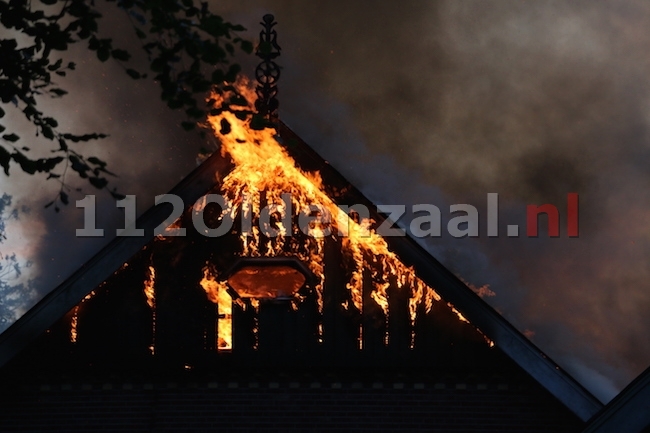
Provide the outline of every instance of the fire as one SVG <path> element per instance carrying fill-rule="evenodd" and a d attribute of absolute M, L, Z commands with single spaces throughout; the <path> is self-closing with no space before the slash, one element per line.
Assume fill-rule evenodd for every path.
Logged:
<path fill-rule="evenodd" d="M 144 282 L 144 292 L 148 306 L 152 309 L 152 341 L 149 347 L 150 352 L 153 356 L 155 353 L 155 344 L 156 322 L 156 311 L 155 288 L 155 270 L 153 266 L 149 266 L 148 269 L 149 273 L 148 277 Z"/>
<path fill-rule="evenodd" d="M 78 333 L 77 329 L 78 325 L 78 315 L 81 307 L 83 303 L 95 296 L 95 291 L 91 291 L 90 293 L 85 296 L 79 304 L 74 307 L 70 325 L 71 325 L 70 330 L 70 343 L 77 343 Z"/>
<path fill-rule="evenodd" d="M 441 298 L 435 290 L 424 283 L 416 276 L 412 268 L 406 266 L 389 249 L 385 240 L 371 229 L 372 221 L 368 219 L 354 220 L 325 193 L 320 173 L 301 170 L 279 141 L 273 129 L 254 130 L 234 113 L 226 111 L 218 115 L 209 117 L 208 122 L 221 142 L 220 153 L 232 161 L 234 167 L 221 181 L 221 193 L 226 200 L 227 205 L 223 212 L 241 216 L 243 221 L 239 234 L 243 257 L 292 256 L 306 263 L 317 280 L 314 288 L 320 313 L 323 309 L 324 263 L 324 244 L 327 237 L 340 238 L 342 251 L 349 265 L 350 277 L 346 285 L 352 305 L 361 315 L 363 311 L 364 278 L 371 277 L 371 297 L 381 308 L 387 322 L 390 314 L 387 289 L 396 283 L 398 290 L 410 290 L 409 310 L 412 326 L 415 322 L 419 304 L 428 313 Z M 210 300 L 219 307 L 219 348 L 232 349 L 232 300 L 227 292 L 226 282 L 217 280 L 216 272 L 206 268 L 201 283 Z M 243 78 L 235 85 L 239 93 L 248 100 L 248 110 L 253 110 L 253 102 L 256 97 L 252 86 Z M 299 226 L 290 222 L 302 216 L 313 216 L 315 205 L 318 212 L 302 235 Z M 223 103 L 228 96 L 214 92 L 212 98 Z M 363 328 L 359 329 L 359 347 L 363 345 Z M 450 307 L 460 320 L 467 321 L 454 307 Z M 349 308 L 348 301 L 343 301 L 343 307 Z"/>
<path fill-rule="evenodd" d="M 227 290 L 227 282 L 219 282 L 207 266 L 204 269 L 204 276 L 200 283 L 207 295 L 210 301 L 217 305 L 218 322 L 217 327 L 218 336 L 217 347 L 219 351 L 232 350 L 232 299 Z"/>

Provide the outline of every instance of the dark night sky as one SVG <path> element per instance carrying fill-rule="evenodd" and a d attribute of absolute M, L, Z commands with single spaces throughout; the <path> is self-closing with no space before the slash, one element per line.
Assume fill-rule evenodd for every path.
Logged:
<path fill-rule="evenodd" d="M 471 203 L 484 215 L 486 193 L 498 192 L 501 200 L 501 238 L 455 239 L 448 237 L 426 241 L 431 252 L 465 280 L 477 286 L 488 284 L 497 296 L 485 298 L 539 346 L 602 399 L 607 400 L 650 364 L 649 311 L 650 199 L 647 186 L 650 175 L 650 90 L 649 85 L 650 5 L 642 0 L 608 2 L 599 0 L 522 2 L 501 0 L 486 2 L 464 0 L 357 3 L 337 0 L 307 2 L 235 0 L 212 2 L 214 9 L 251 29 L 246 36 L 256 38 L 260 16 L 270 11 L 276 15 L 284 68 L 280 91 L 281 118 L 376 203 L 433 203 L 447 214 L 450 203 Z M 117 64 L 98 62 L 81 47 L 71 52 L 80 65 L 73 78 L 61 83 L 71 95 L 50 105 L 61 122 L 80 133 L 95 130 L 111 134 L 105 141 L 88 145 L 86 153 L 103 156 L 120 175 L 115 184 L 125 193 L 136 194 L 141 212 L 192 168 L 200 146 L 210 145 L 179 129 L 180 118 L 167 110 L 159 100 L 155 84 L 130 81 Z M 75 229 L 82 227 L 82 211 L 69 206 L 59 215 L 41 208 L 56 193 L 57 185 L 14 172 L 10 178 L 0 177 L 0 189 L 14 195 L 14 204 L 32 209 L 11 225 L 8 242 L 2 246 L 35 263 L 29 273 L 41 295 L 55 287 L 107 240 L 75 239 Z M 505 237 L 505 224 L 524 224 L 526 204 L 554 203 L 563 211 L 567 192 L 580 193 L 580 239 L 513 239 Z M 104 29 L 133 51 L 135 39 L 122 15 L 109 13 Z M 113 232 L 122 217 L 108 196 L 100 195 L 98 226 Z M 255 62 L 245 61 L 249 74 Z"/>

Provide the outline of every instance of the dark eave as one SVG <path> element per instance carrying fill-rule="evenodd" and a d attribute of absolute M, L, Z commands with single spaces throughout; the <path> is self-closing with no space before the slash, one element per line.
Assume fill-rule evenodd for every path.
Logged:
<path fill-rule="evenodd" d="M 391 237 L 386 239 L 390 247 L 406 265 L 413 266 L 420 278 L 437 291 L 446 301 L 451 303 L 472 323 L 562 403 L 584 421 L 590 419 L 602 408 L 602 404 L 583 387 L 551 360 L 506 320 L 412 239 L 408 237 Z M 0 368 L 77 304 L 81 299 L 118 269 L 153 238 L 153 229 L 162 223 L 170 214 L 171 206 L 166 204 L 150 209 L 137 220 L 137 227 L 145 229 L 145 237 L 117 237 L 65 281 L 45 297 L 4 332 L 0 336 Z M 289 151 L 303 169 L 320 171 L 325 184 L 338 188 L 344 192 L 334 199 L 340 204 L 364 204 L 372 211 L 375 206 L 300 139 L 285 124 L 280 124 L 279 132 Z M 217 182 L 216 173 L 225 171 L 230 163 L 216 153 L 169 192 L 181 197 L 186 205 L 190 205 L 213 188 Z M 381 222 L 384 217 L 374 214 L 375 220 Z"/>
<path fill-rule="evenodd" d="M 617 433 L 621 432 L 632 433 L 639 433 L 650 426 L 650 368 L 648 368 L 622 391 L 590 422 L 583 433 Z"/>

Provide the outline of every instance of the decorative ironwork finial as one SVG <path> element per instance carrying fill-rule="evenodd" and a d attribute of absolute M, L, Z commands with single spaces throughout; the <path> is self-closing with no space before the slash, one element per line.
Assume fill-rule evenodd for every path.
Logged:
<path fill-rule="evenodd" d="M 277 112 L 279 105 L 277 98 L 278 89 L 277 85 L 280 75 L 280 68 L 274 61 L 280 54 L 281 49 L 277 42 L 277 33 L 273 28 L 276 24 L 273 14 L 266 14 L 262 19 L 263 30 L 260 33 L 260 41 L 256 51 L 256 55 L 263 60 L 256 68 L 255 73 L 258 84 L 256 88 L 257 99 L 255 103 L 255 107 L 259 113 L 266 117 L 271 118 L 277 117 Z"/>

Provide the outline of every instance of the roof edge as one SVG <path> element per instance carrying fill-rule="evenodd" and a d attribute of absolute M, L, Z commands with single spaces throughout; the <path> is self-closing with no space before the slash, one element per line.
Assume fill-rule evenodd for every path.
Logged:
<path fill-rule="evenodd" d="M 512 359 L 563 404 L 585 423 L 603 408 L 603 404 L 584 387 L 545 354 L 500 314 L 482 299 L 411 237 L 407 235 L 403 237 L 385 237 L 390 248 L 406 265 L 413 266 L 420 278 L 437 291 L 444 300 L 453 304 L 471 323 L 477 327 Z M 328 163 L 321 164 L 320 173 L 325 183 L 344 183 L 350 186 L 353 193 L 348 195 L 361 199 L 368 208 L 376 221 L 381 222 L 387 218 L 375 211 L 375 205 L 350 183 L 334 168 Z M 288 152 L 299 161 L 305 158 L 320 161 L 325 161 L 318 153 L 305 143 L 284 123 L 279 124 L 279 133 L 286 140 L 295 140 L 303 144 L 302 146 L 286 146 Z M 315 165 L 316 161 L 311 161 L 308 166 Z M 339 203 L 351 205 L 357 203 Z"/>
<path fill-rule="evenodd" d="M 622 431 L 632 433 L 638 433 L 650 425 L 650 366 L 635 379 L 605 406 L 605 408 L 592 419 L 583 433 L 617 433 Z"/>

